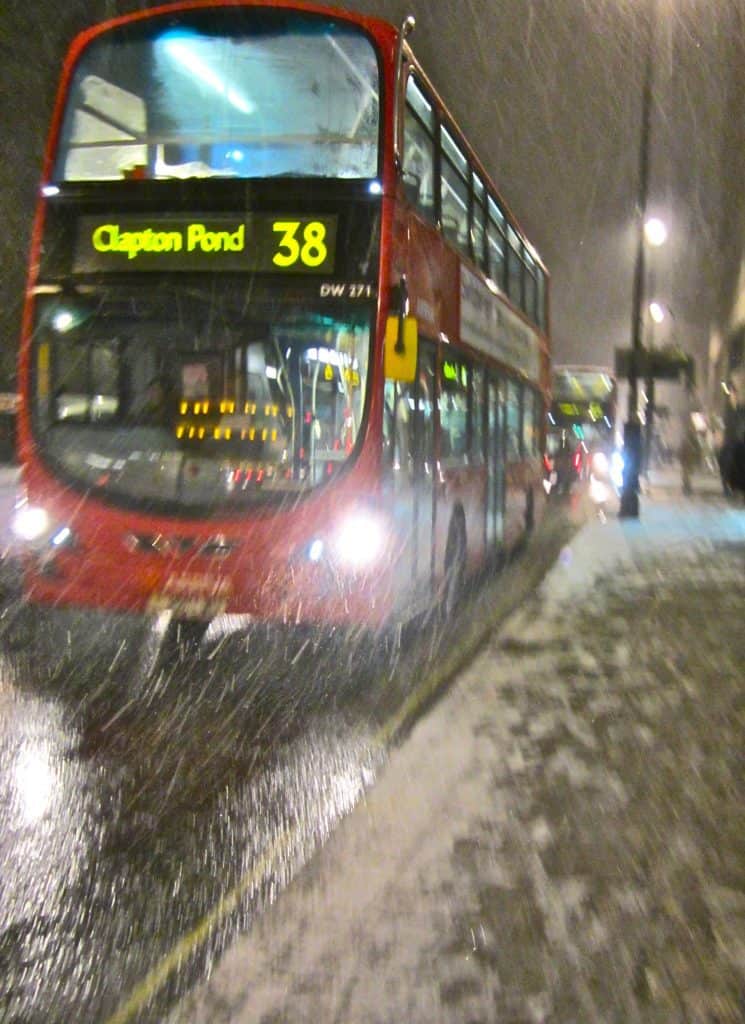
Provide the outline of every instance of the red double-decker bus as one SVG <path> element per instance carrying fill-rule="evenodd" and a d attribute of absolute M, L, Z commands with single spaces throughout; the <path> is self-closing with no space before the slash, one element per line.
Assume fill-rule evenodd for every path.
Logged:
<path fill-rule="evenodd" d="M 377 624 L 410 616 L 428 605 L 452 605 L 466 576 L 515 543 L 540 512 L 543 432 L 549 371 L 547 272 L 408 47 L 410 20 L 399 30 L 381 21 L 309 3 L 194 0 L 114 19 L 80 34 L 68 53 L 51 130 L 35 225 L 20 358 L 19 448 L 26 497 L 15 526 L 25 545 L 25 592 L 31 602 L 144 613 L 170 611 L 174 621 L 205 623 L 222 612 L 276 621 Z"/>

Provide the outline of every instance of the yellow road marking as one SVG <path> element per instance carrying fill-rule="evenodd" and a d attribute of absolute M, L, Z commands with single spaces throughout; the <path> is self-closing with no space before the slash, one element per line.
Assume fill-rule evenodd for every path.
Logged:
<path fill-rule="evenodd" d="M 237 907 L 246 893 L 263 879 L 279 855 L 298 845 L 296 833 L 286 828 L 270 845 L 253 868 L 208 912 L 194 928 L 180 939 L 173 948 L 134 989 L 129 997 L 104 1024 L 127 1024 L 155 995 L 164 985 L 172 973 L 208 939 L 213 929 Z M 395 737 L 416 715 L 423 705 L 443 688 L 446 682 L 467 665 L 495 628 L 495 622 L 487 616 L 469 616 L 467 606 L 460 614 L 458 640 L 442 655 L 438 664 L 430 669 L 421 683 L 404 702 L 395 714 L 378 729 L 371 741 L 371 748 L 387 748 Z"/>
<path fill-rule="evenodd" d="M 238 907 L 244 895 L 253 885 L 261 882 L 274 862 L 279 852 L 290 847 L 291 832 L 286 830 L 273 841 L 254 866 L 201 920 L 194 928 L 180 939 L 172 949 L 160 962 L 133 990 L 128 998 L 108 1020 L 106 1024 L 125 1024 L 144 1007 L 163 986 L 173 971 L 208 939 L 216 925 Z"/>

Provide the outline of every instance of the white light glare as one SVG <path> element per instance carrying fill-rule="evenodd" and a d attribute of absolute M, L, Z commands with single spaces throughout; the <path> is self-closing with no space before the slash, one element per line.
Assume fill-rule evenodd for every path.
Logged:
<path fill-rule="evenodd" d="M 623 484 L 624 456 L 618 450 L 614 450 L 611 457 L 611 479 L 615 488 L 619 491 Z"/>
<path fill-rule="evenodd" d="M 55 547 L 62 547 L 72 539 L 72 532 L 69 527 L 66 526 L 61 529 L 52 537 L 51 544 Z"/>
<path fill-rule="evenodd" d="M 593 503 L 597 505 L 603 505 L 608 499 L 608 489 L 604 482 L 593 475 L 590 479 L 589 492 L 590 498 Z"/>
<path fill-rule="evenodd" d="M 56 780 L 52 768 L 49 752 L 45 746 L 28 743 L 21 750 L 15 768 L 14 777 L 15 787 L 25 824 L 32 824 L 42 818 L 48 809 L 54 794 Z"/>
<path fill-rule="evenodd" d="M 654 217 L 649 219 L 645 222 L 644 229 L 645 236 L 649 244 L 654 247 L 658 247 L 664 244 L 667 239 L 668 233 L 665 223 L 659 218 Z"/>
<path fill-rule="evenodd" d="M 57 196 L 60 192 L 59 186 L 53 185 L 46 185 L 41 188 L 41 194 L 46 198 Z"/>
<path fill-rule="evenodd" d="M 195 75 L 198 79 L 226 98 L 229 103 L 244 114 L 252 114 L 256 106 L 234 89 L 228 86 L 218 74 L 214 71 L 184 42 L 175 38 L 165 40 L 165 47 L 169 54 Z"/>
<path fill-rule="evenodd" d="M 320 561 L 323 555 L 324 548 L 324 544 L 322 540 L 317 538 L 310 543 L 308 550 L 308 557 L 310 561 L 316 563 Z"/>
<path fill-rule="evenodd" d="M 654 301 L 650 303 L 649 308 L 650 315 L 653 321 L 658 324 L 662 323 L 665 318 L 665 312 L 660 303 Z"/>
<path fill-rule="evenodd" d="M 371 566 L 383 553 L 385 542 L 385 534 L 381 522 L 371 515 L 362 512 L 358 512 L 349 516 L 341 525 L 334 538 L 334 549 L 340 560 L 352 568 L 360 569 Z"/>
<path fill-rule="evenodd" d="M 382 194 L 383 190 L 382 185 L 377 181 L 372 181 L 369 186 L 369 192 L 374 195 L 378 195 Z"/>
<path fill-rule="evenodd" d="M 74 324 L 74 316 L 68 311 L 61 311 L 54 316 L 53 322 L 55 329 L 62 333 L 64 333 L 71 329 Z"/>
<path fill-rule="evenodd" d="M 594 453 L 592 460 L 592 472 L 600 477 L 607 475 L 609 470 L 609 464 L 608 459 L 605 453 L 600 451 Z"/>
<path fill-rule="evenodd" d="M 31 542 L 38 540 L 49 530 L 50 521 L 47 512 L 42 508 L 24 503 L 16 508 L 11 524 L 12 533 L 22 541 Z"/>

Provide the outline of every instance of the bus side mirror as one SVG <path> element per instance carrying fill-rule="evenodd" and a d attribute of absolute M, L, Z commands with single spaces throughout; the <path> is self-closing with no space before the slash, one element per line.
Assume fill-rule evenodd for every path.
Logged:
<path fill-rule="evenodd" d="M 417 360 L 418 338 L 418 328 L 416 318 L 412 316 L 401 317 L 397 316 L 389 316 L 386 323 L 385 342 L 385 378 L 405 382 L 411 382 L 415 379 Z"/>

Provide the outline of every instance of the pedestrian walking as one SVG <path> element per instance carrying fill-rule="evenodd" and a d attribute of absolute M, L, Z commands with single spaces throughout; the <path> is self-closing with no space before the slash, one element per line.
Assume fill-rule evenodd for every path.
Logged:
<path fill-rule="evenodd" d="M 693 424 L 689 421 L 686 426 L 680 448 L 679 457 L 681 466 L 682 488 L 684 495 L 692 495 L 692 487 L 691 478 L 694 471 L 699 465 L 701 453 L 701 448 L 698 436 Z"/>

